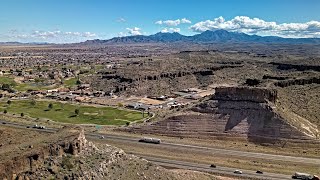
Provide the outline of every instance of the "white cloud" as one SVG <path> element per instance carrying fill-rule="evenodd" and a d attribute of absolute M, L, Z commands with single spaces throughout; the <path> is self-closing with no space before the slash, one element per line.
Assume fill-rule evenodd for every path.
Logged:
<path fill-rule="evenodd" d="M 127 20 L 122 17 L 121 17 L 117 19 L 117 22 L 124 23 L 122 22 L 127 22 L 125 21 Z"/>
<path fill-rule="evenodd" d="M 190 24 L 191 22 L 191 21 L 185 18 L 182 18 L 181 21 L 181 23 L 186 23 Z"/>
<path fill-rule="evenodd" d="M 190 27 L 193 31 L 198 32 L 202 32 L 208 30 L 224 29 L 229 31 L 242 32 L 250 34 L 265 35 L 273 35 L 285 37 L 319 37 L 320 27 L 320 22 L 316 21 L 311 21 L 304 23 L 287 23 L 277 24 L 276 22 L 268 21 L 263 20 L 258 18 L 252 18 L 245 16 L 237 16 L 230 20 L 226 20 L 221 16 L 212 20 L 201 21 L 195 24 Z"/>
<path fill-rule="evenodd" d="M 135 35 L 141 35 L 142 33 L 141 34 L 141 29 L 137 27 L 133 27 L 135 28 L 126 28 L 129 32 L 128 31 L 129 34 L 134 36 Z"/>
<path fill-rule="evenodd" d="M 180 24 L 184 24 L 191 23 L 191 21 L 185 18 L 181 18 L 183 19 L 171 20 L 164 20 L 164 21 L 162 20 L 156 21 L 155 24 L 170 26 L 178 26 Z"/>
<path fill-rule="evenodd" d="M 154 23 L 157 24 L 162 25 L 163 23 L 163 21 L 161 20 L 157 21 Z"/>
<path fill-rule="evenodd" d="M 98 36 L 94 33 L 88 32 L 86 32 L 81 35 L 84 37 L 95 37 Z"/>
<path fill-rule="evenodd" d="M 180 32 L 180 28 L 165 28 L 160 31 L 163 33 L 169 33 L 176 32 Z"/>
<path fill-rule="evenodd" d="M 118 37 L 122 37 L 127 36 L 127 34 L 123 32 L 119 32 L 118 35 Z"/>
<path fill-rule="evenodd" d="M 97 38 L 97 34 L 90 32 L 65 32 L 58 30 L 52 31 L 48 31 L 34 30 L 36 31 L 22 33 L 18 31 L 10 31 L 5 37 L 9 40 L 25 42 L 44 42 L 57 43 L 76 42 L 85 41 L 85 40 Z"/>

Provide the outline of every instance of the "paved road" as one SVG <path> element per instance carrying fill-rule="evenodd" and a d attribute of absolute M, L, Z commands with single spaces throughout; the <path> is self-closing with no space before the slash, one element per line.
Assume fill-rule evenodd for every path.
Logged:
<path fill-rule="evenodd" d="M 224 155 L 228 155 L 236 157 L 242 157 L 263 159 L 272 160 L 278 160 L 291 162 L 312 164 L 315 165 L 320 166 L 320 159 L 314 158 L 295 157 L 291 156 L 276 155 L 261 153 L 247 152 L 234 150 L 215 148 L 199 146 L 191 145 L 162 142 L 161 144 L 153 144 L 147 143 L 148 147 L 158 148 L 159 146 L 163 147 L 185 149 L 192 150 L 199 153 L 203 152 L 207 152 Z M 236 169 L 224 167 L 210 168 L 208 164 L 201 164 L 193 163 L 182 161 L 177 161 L 166 159 L 151 157 L 141 156 L 149 160 L 159 164 L 159 165 L 171 167 L 191 169 L 202 171 L 206 171 L 218 173 L 232 175 L 236 175 L 232 172 Z M 136 143 L 141 145 L 141 142 L 138 142 L 139 139 L 132 137 L 105 134 L 95 133 L 86 133 L 87 138 L 90 139 L 90 138 L 99 139 L 103 136 L 105 141 L 112 140 L 119 142 L 134 144 Z M 262 178 L 262 175 L 258 175 L 253 171 L 247 170 L 243 170 L 244 174 L 237 176 L 271 179 L 290 179 L 290 176 L 286 175 L 277 174 L 269 173 L 264 173 Z M 26 125 L 2 121 L 0 119 L 0 125 L 4 126 L 8 126 L 16 128 L 21 128 L 25 129 Z M 43 129 L 37 129 L 29 127 L 31 131 L 33 130 L 50 133 L 56 132 L 58 129 L 51 128 Z"/>
<path fill-rule="evenodd" d="M 172 167 L 176 168 L 194 170 L 206 172 L 218 173 L 233 176 L 237 176 L 251 178 L 262 179 L 283 180 L 288 179 L 292 179 L 291 176 L 287 175 L 278 174 L 272 173 L 268 173 L 264 172 L 263 174 L 258 174 L 254 171 L 246 170 L 242 170 L 243 174 L 238 174 L 232 173 L 236 170 L 234 168 L 230 168 L 217 166 L 216 168 L 212 168 L 207 164 L 192 163 L 183 161 L 171 160 L 155 157 L 136 155 L 161 166 L 168 167 Z"/>
<path fill-rule="evenodd" d="M 236 157 L 254 158 L 258 159 L 273 160 L 279 160 L 288 162 L 303 163 L 308 164 L 319 165 L 320 167 L 320 158 L 312 158 L 298 157 L 281 155 L 277 155 L 262 153 L 250 152 L 235 150 L 216 148 L 207 147 L 191 145 L 163 142 L 161 144 L 162 147 L 175 148 L 190 150 L 192 150 L 200 153 L 203 152 L 208 152 L 216 154 L 233 156 Z M 92 137 L 94 136 L 99 137 L 102 135 L 106 138 L 104 139 L 109 139 L 126 142 L 135 143 L 140 143 L 137 138 L 128 137 L 115 135 L 106 135 L 95 133 L 89 133 L 86 135 L 88 135 Z M 158 144 L 148 144 L 148 146 L 153 146 L 157 149 Z"/>
<path fill-rule="evenodd" d="M 320 166 L 320 158 L 312 158 L 298 157 L 282 155 L 278 155 L 262 153 L 250 152 L 235 150 L 208 147 L 192 145 L 172 143 L 166 142 L 162 142 L 161 145 L 163 147 L 175 148 L 193 150 L 201 153 L 202 152 L 210 152 L 215 154 L 226 155 L 237 157 L 255 158 L 259 159 L 272 160 L 279 160 L 289 162 L 299 163 L 312 164 Z M 140 143 L 138 138 L 125 136 L 115 135 L 96 133 L 86 133 L 86 136 L 95 138 L 99 138 L 103 136 L 107 139 L 117 140 L 118 141 L 136 143 Z M 2 121 L 0 119 L 0 124 L 8 126 L 19 128 L 26 128 L 26 125 L 16 124 L 18 123 L 13 123 Z M 50 128 L 44 129 L 35 129 L 31 127 L 29 128 L 32 129 L 45 132 L 55 132 L 59 129 Z M 157 149 L 158 144 L 148 144 L 149 146 L 153 146 Z M 3 122 L 7 123 L 3 124 Z"/>

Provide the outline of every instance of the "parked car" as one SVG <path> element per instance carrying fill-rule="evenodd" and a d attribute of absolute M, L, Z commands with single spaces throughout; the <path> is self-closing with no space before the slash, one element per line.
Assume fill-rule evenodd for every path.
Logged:
<path fill-rule="evenodd" d="M 234 173 L 237 174 L 242 174 L 242 171 L 240 170 L 235 170 Z"/>

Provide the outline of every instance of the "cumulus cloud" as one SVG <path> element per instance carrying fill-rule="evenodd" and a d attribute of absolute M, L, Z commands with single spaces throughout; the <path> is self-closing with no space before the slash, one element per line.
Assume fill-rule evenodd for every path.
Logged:
<path fill-rule="evenodd" d="M 180 28 L 165 28 L 160 31 L 163 33 L 169 33 L 176 32 L 180 32 Z"/>
<path fill-rule="evenodd" d="M 18 31 L 10 31 L 5 37 L 9 40 L 25 42 L 34 42 L 38 41 L 43 42 L 60 43 L 73 42 L 77 42 L 84 41 L 90 39 L 96 38 L 98 36 L 94 33 L 90 32 L 65 32 L 58 30 L 51 31 L 47 31 L 35 30 L 36 31 L 22 33 Z"/>
<path fill-rule="evenodd" d="M 316 21 L 311 21 L 304 23 L 285 23 L 279 24 L 275 22 L 270 21 L 266 21 L 258 18 L 252 18 L 245 16 L 237 16 L 230 20 L 226 20 L 221 16 L 212 20 L 208 20 L 199 22 L 189 28 L 195 32 L 202 32 L 208 30 L 224 29 L 229 31 L 242 32 L 250 34 L 265 35 L 273 35 L 285 37 L 319 37 L 320 27 L 320 22 Z"/>
<path fill-rule="evenodd" d="M 35 37 L 44 39 L 60 37 L 60 38 L 65 37 L 72 37 L 70 36 L 77 37 L 84 37 L 89 38 L 98 36 L 94 33 L 90 32 L 63 32 L 58 30 L 56 31 L 34 31 L 31 35 L 31 37 Z"/>
<path fill-rule="evenodd" d="M 122 37 L 127 36 L 127 34 L 123 32 L 119 32 L 118 35 L 118 37 Z"/>
<path fill-rule="evenodd" d="M 164 20 L 164 21 L 162 20 L 156 21 L 155 24 L 170 26 L 178 26 L 180 24 L 190 24 L 191 22 L 191 21 L 185 18 L 181 18 L 183 19 L 171 20 Z"/>
<path fill-rule="evenodd" d="M 182 18 L 181 21 L 181 23 L 186 23 L 190 24 L 191 22 L 191 21 L 185 18 Z"/>
<path fill-rule="evenodd" d="M 133 27 L 135 28 L 126 28 L 126 30 L 130 31 L 128 32 L 129 34 L 134 36 L 135 35 L 141 35 L 142 33 L 141 34 L 141 29 L 137 27 Z"/>

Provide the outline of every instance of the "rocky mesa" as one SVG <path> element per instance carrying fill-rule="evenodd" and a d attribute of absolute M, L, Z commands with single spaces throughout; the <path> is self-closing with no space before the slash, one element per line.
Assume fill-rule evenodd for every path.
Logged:
<path fill-rule="evenodd" d="M 277 107 L 276 103 L 277 99 L 277 91 L 273 89 L 253 87 L 219 87 L 215 89 L 215 94 L 189 109 L 181 112 L 177 112 L 173 115 L 161 121 L 152 123 L 141 127 L 133 127 L 129 131 L 148 133 L 155 133 L 174 136 L 187 137 L 210 138 L 220 136 L 229 136 L 246 137 L 249 141 L 258 142 L 272 142 L 272 140 L 288 139 L 305 140 L 316 139 L 319 135 L 319 131 L 308 122 L 308 128 L 303 128 L 302 121 L 297 122 L 286 116 L 281 113 L 281 107 Z"/>

